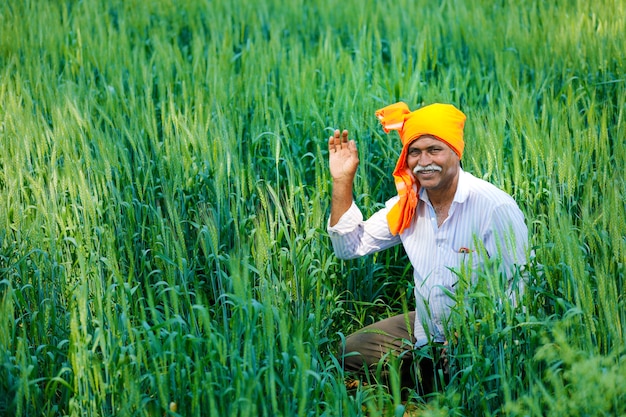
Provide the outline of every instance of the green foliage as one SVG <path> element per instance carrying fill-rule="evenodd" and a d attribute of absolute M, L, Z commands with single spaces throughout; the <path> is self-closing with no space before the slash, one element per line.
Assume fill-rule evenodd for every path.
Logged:
<path fill-rule="evenodd" d="M 579 347 L 577 335 L 580 331 L 575 320 L 570 320 L 579 313 L 574 312 L 563 321 L 555 323 L 554 328 L 544 334 L 541 341 L 542 346 L 536 351 L 536 360 L 543 364 L 544 372 L 543 378 L 531 387 L 530 392 L 522 396 L 518 400 L 507 405 L 507 410 L 511 415 L 538 416 L 559 416 L 563 415 L 574 416 L 611 416 L 624 415 L 626 411 L 626 393 L 623 388 L 626 383 L 625 350 L 616 350 L 607 355 L 598 355 L 588 350 L 586 346 Z"/>
<path fill-rule="evenodd" d="M 626 213 L 625 199 L 626 75 L 624 58 L 626 6 L 621 0 L 497 1 L 316 1 L 28 0 L 0 3 L 0 325 L 0 415 L 402 415 L 624 415 Z M 391 175 L 399 149 L 396 136 L 383 134 L 373 114 L 378 107 L 403 99 L 412 108 L 435 101 L 454 102 L 468 114 L 464 168 L 512 193 L 527 217 L 535 256 L 526 272 L 529 282 L 518 306 L 509 303 L 497 276 L 487 272 L 475 288 L 468 285 L 453 313 L 448 354 L 452 376 L 444 389 L 428 398 L 401 405 L 398 387 L 369 386 L 347 393 L 336 351 L 346 333 L 377 319 L 412 307 L 411 268 L 400 247 L 354 262 L 337 261 L 325 232 L 330 189 L 324 144 L 334 128 L 349 128 L 362 154 L 354 198 L 369 215 L 394 193 Z"/>

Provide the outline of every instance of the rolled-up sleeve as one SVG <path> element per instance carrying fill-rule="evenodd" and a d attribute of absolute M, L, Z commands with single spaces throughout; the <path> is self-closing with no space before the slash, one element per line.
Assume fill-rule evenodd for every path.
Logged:
<path fill-rule="evenodd" d="M 341 259 L 351 259 L 377 252 L 395 245 L 401 242 L 399 236 L 394 236 L 390 233 L 386 217 L 389 205 L 377 212 L 364 222 L 363 218 L 363 214 L 354 202 L 353 202 L 350 208 L 339 220 L 332 228 L 328 222 L 327 230 L 331 240 L 336 256 Z"/>

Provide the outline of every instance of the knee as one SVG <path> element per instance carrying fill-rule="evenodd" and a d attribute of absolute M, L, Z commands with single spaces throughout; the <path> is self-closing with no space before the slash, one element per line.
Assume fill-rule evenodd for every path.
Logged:
<path fill-rule="evenodd" d="M 367 369 L 370 364 L 368 363 L 367 346 L 367 339 L 357 333 L 350 335 L 344 339 L 342 339 L 339 346 L 338 353 L 336 356 L 339 360 L 343 369 L 350 372 L 361 372 L 366 369 Z"/>

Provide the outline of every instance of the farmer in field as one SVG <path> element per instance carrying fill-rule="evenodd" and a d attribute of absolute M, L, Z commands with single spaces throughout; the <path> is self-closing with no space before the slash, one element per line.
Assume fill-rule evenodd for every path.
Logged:
<path fill-rule="evenodd" d="M 376 114 L 386 132 L 397 130 L 403 147 L 393 173 L 397 195 L 386 202 L 385 207 L 366 220 L 353 200 L 353 181 L 360 160 L 354 140 L 348 140 L 348 131 L 336 130 L 329 140 L 329 165 L 333 183 L 331 209 L 328 230 L 336 255 L 344 260 L 367 255 L 399 244 L 403 245 L 414 271 L 416 309 L 408 314 L 401 314 L 375 323 L 346 337 L 343 358 L 345 370 L 363 376 L 389 353 L 400 359 L 400 370 L 403 385 L 416 387 L 414 375 L 409 374 L 414 362 L 411 351 L 431 343 L 445 343 L 445 327 L 453 302 L 451 297 L 463 271 L 476 271 L 486 268 L 486 258 L 497 263 L 498 271 L 508 278 L 512 290 L 515 267 L 525 264 L 528 234 L 523 214 L 511 196 L 489 183 L 475 177 L 461 168 L 464 145 L 463 132 L 466 116 L 451 104 L 432 104 L 411 112 L 405 103 L 399 102 L 378 110 Z M 420 367 L 432 367 L 432 362 L 420 361 Z M 429 391 L 432 387 L 424 386 L 422 390 Z"/>

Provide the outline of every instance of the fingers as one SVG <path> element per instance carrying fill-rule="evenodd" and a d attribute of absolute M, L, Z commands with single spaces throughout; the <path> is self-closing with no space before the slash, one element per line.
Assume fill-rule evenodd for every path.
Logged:
<path fill-rule="evenodd" d="M 336 150 L 341 148 L 341 145 L 348 143 L 348 136 L 349 132 L 346 130 L 341 131 L 337 128 L 329 139 L 329 150 Z"/>

